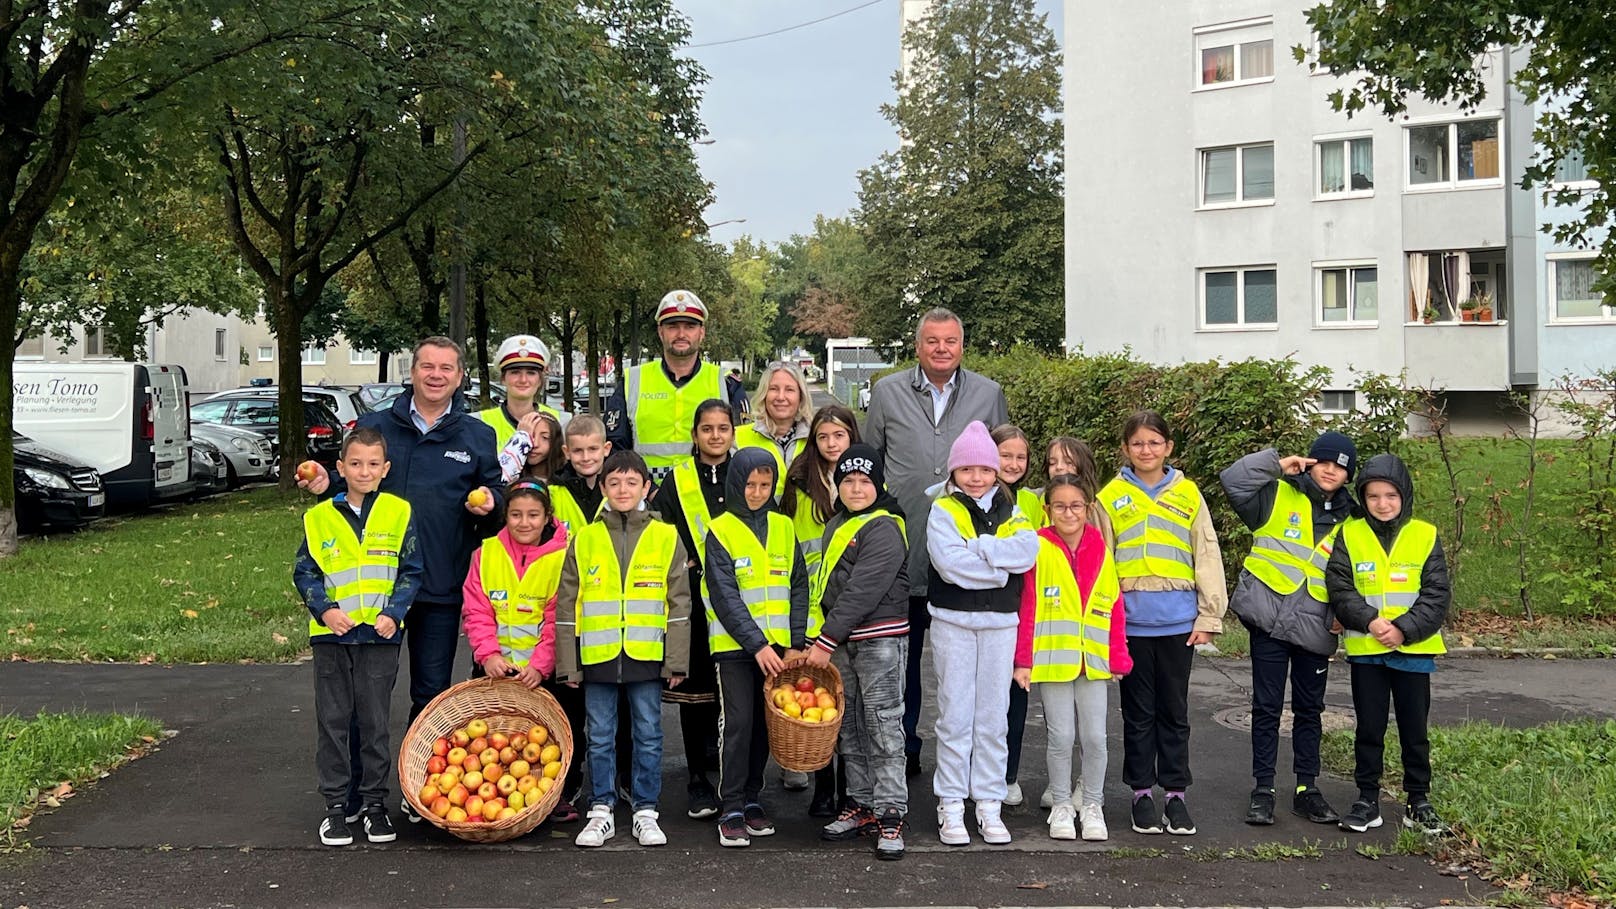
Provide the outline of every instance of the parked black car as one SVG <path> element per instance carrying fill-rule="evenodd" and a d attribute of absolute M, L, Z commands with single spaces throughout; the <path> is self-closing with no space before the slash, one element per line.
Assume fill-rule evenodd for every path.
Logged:
<path fill-rule="evenodd" d="M 228 490 L 230 486 L 228 461 L 218 447 L 203 439 L 193 437 L 190 464 L 190 476 L 194 485 L 193 496 L 198 498 L 215 494 Z"/>
<path fill-rule="evenodd" d="M 248 429 L 263 434 L 270 443 L 272 450 L 278 450 L 279 425 L 278 402 L 273 398 L 242 397 L 215 399 L 193 404 L 190 409 L 191 419 Z M 332 470 L 338 458 L 344 427 L 335 415 L 317 400 L 305 398 L 303 402 L 307 450 L 309 458 Z"/>
<path fill-rule="evenodd" d="M 16 511 L 20 532 L 31 533 L 49 529 L 69 529 L 84 525 L 101 517 L 105 509 L 105 496 L 99 472 L 68 456 L 43 447 L 29 437 L 13 432 Z"/>

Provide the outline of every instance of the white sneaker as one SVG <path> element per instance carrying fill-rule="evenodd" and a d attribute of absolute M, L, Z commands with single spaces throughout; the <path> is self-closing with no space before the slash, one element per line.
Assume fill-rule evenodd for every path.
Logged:
<path fill-rule="evenodd" d="M 586 825 L 575 838 L 575 844 L 580 847 L 589 848 L 600 847 L 615 835 L 615 825 L 612 808 L 602 805 L 596 805 L 588 812 Z"/>
<path fill-rule="evenodd" d="M 1011 834 L 1003 823 L 1000 814 L 1001 802 L 984 800 L 976 802 L 976 819 L 979 831 L 986 843 L 996 845 L 1009 844 L 1012 840 Z"/>
<path fill-rule="evenodd" d="M 938 819 L 940 840 L 944 845 L 955 846 L 970 845 L 970 836 L 963 820 L 964 802 L 957 800 L 944 800 L 938 804 Z"/>
<path fill-rule="evenodd" d="M 1054 798 L 1051 789 L 1046 786 L 1041 795 L 1039 804 L 1042 809 L 1052 809 L 1054 805 Z"/>
<path fill-rule="evenodd" d="M 632 831 L 639 844 L 643 846 L 660 846 L 667 844 L 667 837 L 658 824 L 659 813 L 655 810 L 647 808 L 636 811 L 633 816 Z"/>
<path fill-rule="evenodd" d="M 1060 840 L 1075 840 L 1077 836 L 1075 820 L 1077 810 L 1069 803 L 1064 803 L 1053 806 L 1049 820 L 1049 831 L 1051 839 Z"/>
<path fill-rule="evenodd" d="M 1023 804 L 1024 800 L 1024 794 L 1019 782 L 1012 782 L 1007 784 L 1007 794 L 1002 804 L 1014 807 Z"/>
<path fill-rule="evenodd" d="M 1093 842 L 1107 841 L 1108 837 L 1108 829 L 1105 822 L 1100 804 L 1086 804 L 1082 807 L 1080 815 L 1082 840 Z"/>

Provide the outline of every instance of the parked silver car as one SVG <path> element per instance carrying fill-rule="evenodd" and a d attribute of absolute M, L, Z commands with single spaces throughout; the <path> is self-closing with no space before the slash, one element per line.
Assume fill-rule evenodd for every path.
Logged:
<path fill-rule="evenodd" d="M 228 477 L 232 486 L 245 482 L 272 478 L 276 464 L 271 447 L 265 436 L 260 433 L 221 424 L 192 420 L 191 425 L 192 438 L 208 440 L 224 455 L 228 466 Z"/>

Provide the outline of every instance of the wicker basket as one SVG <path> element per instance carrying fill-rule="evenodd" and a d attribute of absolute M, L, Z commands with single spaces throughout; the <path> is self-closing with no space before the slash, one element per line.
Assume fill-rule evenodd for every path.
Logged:
<path fill-rule="evenodd" d="M 538 826 L 549 815 L 560 799 L 574 750 L 570 722 L 555 698 L 543 689 L 530 690 L 513 679 L 476 678 L 454 686 L 439 694 L 419 715 L 403 738 L 398 763 L 401 791 L 422 818 L 464 840 L 485 843 L 499 842 L 522 836 Z M 562 768 L 550 790 L 532 807 L 502 821 L 480 823 L 450 822 L 434 815 L 420 802 L 419 793 L 428 775 L 426 770 L 434 742 L 479 717 L 487 722 L 490 732 L 525 733 L 535 723 L 545 726 L 552 741 L 560 746 Z"/>
<path fill-rule="evenodd" d="M 773 703 L 772 691 L 779 684 L 778 677 L 766 677 L 763 693 L 770 752 L 783 769 L 802 772 L 813 772 L 828 766 L 834 755 L 845 706 L 843 684 L 839 673 L 832 664 L 822 668 L 809 665 L 803 657 L 786 660 L 785 677 L 792 681 L 803 675 L 813 677 L 816 687 L 825 687 L 836 701 L 837 716 L 831 722 L 811 723 L 789 716 Z"/>

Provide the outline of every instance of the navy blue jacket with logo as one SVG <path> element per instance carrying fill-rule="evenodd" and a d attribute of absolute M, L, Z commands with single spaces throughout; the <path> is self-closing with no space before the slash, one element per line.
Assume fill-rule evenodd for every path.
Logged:
<path fill-rule="evenodd" d="M 410 415 L 412 392 L 407 385 L 405 393 L 398 396 L 389 410 L 361 415 L 356 426 L 378 430 L 386 440 L 389 471 L 379 486 L 382 491 L 398 495 L 410 503 L 424 568 L 417 602 L 459 605 L 472 552 L 503 526 L 504 495 L 494 430 L 469 411 L 459 393 L 440 422 L 423 435 Z M 494 509 L 485 518 L 474 515 L 464 507 L 468 493 L 484 485 L 494 494 Z M 345 490 L 345 484 L 334 474 L 328 496 Z"/>

